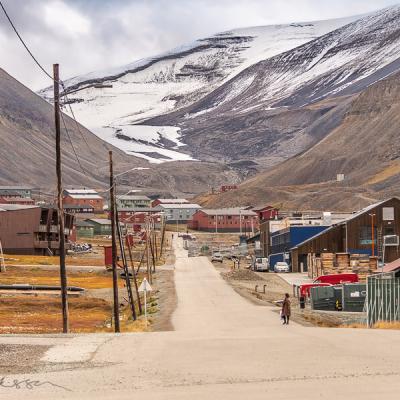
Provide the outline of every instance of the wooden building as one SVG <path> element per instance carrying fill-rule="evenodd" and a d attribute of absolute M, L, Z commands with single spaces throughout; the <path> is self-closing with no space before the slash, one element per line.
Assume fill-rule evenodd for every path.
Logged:
<path fill-rule="evenodd" d="M 372 256 L 376 256 L 380 259 L 389 262 L 393 261 L 400 257 L 398 242 L 398 237 L 400 234 L 400 199 L 394 197 L 369 206 L 352 215 L 344 221 L 333 225 L 322 232 L 300 243 L 291 249 L 292 271 L 297 272 L 300 270 L 300 263 L 303 263 L 303 270 L 307 271 L 307 262 L 308 254 L 315 254 L 317 257 L 323 253 L 338 253 L 361 254 Z"/>
<path fill-rule="evenodd" d="M 12 254 L 43 255 L 55 255 L 59 253 L 59 238 L 58 231 L 59 229 L 57 209 L 49 207 L 44 207 L 24 205 L 0 205 L 0 239 L 5 253 Z M 66 213 L 64 217 L 65 228 L 64 235 L 67 243 L 72 233 L 74 217 Z M 66 251 L 70 248 L 66 242 Z"/>

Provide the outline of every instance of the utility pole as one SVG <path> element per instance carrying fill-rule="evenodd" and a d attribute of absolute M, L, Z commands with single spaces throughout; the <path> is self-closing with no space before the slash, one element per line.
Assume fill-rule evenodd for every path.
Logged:
<path fill-rule="evenodd" d="M 115 206 L 115 184 L 113 172 L 113 168 L 112 151 L 109 151 L 109 159 L 110 181 L 110 210 L 112 241 L 112 268 L 113 290 L 113 298 L 114 318 L 114 322 L 115 332 L 118 333 L 120 332 L 119 310 L 118 284 L 117 267 L 117 257 L 116 234 L 116 229 Z"/>
<path fill-rule="evenodd" d="M 59 65 L 54 63 L 53 68 L 54 90 L 54 109 L 56 138 L 56 163 L 57 185 L 57 201 L 58 223 L 59 227 L 58 231 L 59 235 L 59 251 L 60 271 L 61 291 L 62 307 L 63 329 L 63 333 L 69 333 L 68 301 L 67 296 L 67 278 L 65 260 L 65 243 L 64 220 L 62 193 L 62 181 L 61 158 L 61 140 L 60 117 L 59 72 Z"/>

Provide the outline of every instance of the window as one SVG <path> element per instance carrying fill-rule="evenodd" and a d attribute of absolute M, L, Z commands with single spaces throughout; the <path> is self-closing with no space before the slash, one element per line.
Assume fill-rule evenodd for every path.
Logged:
<path fill-rule="evenodd" d="M 360 245 L 371 245 L 372 243 L 372 230 L 371 226 L 364 226 L 360 227 L 359 241 Z M 377 232 L 376 227 L 374 227 L 374 242 L 376 245 Z"/>

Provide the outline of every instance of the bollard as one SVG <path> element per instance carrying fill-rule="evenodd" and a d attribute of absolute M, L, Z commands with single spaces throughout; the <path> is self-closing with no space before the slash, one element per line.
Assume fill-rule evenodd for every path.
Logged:
<path fill-rule="evenodd" d="M 265 295 L 266 291 L 266 286 L 268 285 L 264 285 L 263 288 L 263 292 Z"/>
<path fill-rule="evenodd" d="M 255 291 L 257 294 L 258 290 L 258 285 L 255 285 Z"/>
<path fill-rule="evenodd" d="M 293 297 L 296 297 L 296 286 L 297 285 L 293 284 Z"/>
<path fill-rule="evenodd" d="M 305 309 L 305 305 L 306 299 L 304 296 L 300 296 L 299 301 L 300 309 Z"/>

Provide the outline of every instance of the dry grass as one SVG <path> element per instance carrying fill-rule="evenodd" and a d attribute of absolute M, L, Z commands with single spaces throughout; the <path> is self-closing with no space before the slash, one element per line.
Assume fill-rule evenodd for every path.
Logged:
<path fill-rule="evenodd" d="M 367 184 L 371 184 L 370 185 L 378 183 L 383 181 L 391 177 L 400 173 L 400 163 L 396 162 L 384 169 L 374 176 L 371 177 L 367 182 Z"/>
<path fill-rule="evenodd" d="M 373 329 L 377 329 L 396 330 L 400 330 L 400 321 L 392 322 L 380 321 L 376 323 L 375 323 L 373 327 Z M 365 329 L 368 327 L 364 324 L 358 323 L 353 323 L 355 324 L 349 324 L 339 326 L 342 328 L 345 328 Z"/>
<path fill-rule="evenodd" d="M 5 297 L 0 298 L 0 333 L 46 333 L 59 332 L 62 326 L 60 298 L 54 297 L 23 295 L 16 297 Z M 105 301 L 106 300 L 80 297 L 82 298 L 69 298 L 70 327 L 72 332 L 93 332 L 103 328 L 106 320 L 110 318 L 111 312 L 111 305 Z"/>
<path fill-rule="evenodd" d="M 0 334 L 21 333 L 55 333 L 62 331 L 61 307 L 60 298 L 41 295 L 34 296 L 30 295 L 20 295 L 17 297 L 0 297 Z M 69 298 L 68 302 L 69 306 L 70 330 L 74 333 L 109 332 L 113 332 L 113 328 L 111 325 L 112 305 L 105 300 L 96 298 L 77 297 L 79 298 Z M 143 318 L 136 321 L 132 320 L 129 307 L 124 307 L 121 311 L 121 320 L 120 324 L 122 332 L 135 332 L 150 331 Z"/>
<path fill-rule="evenodd" d="M 400 328 L 400 321 L 393 322 L 389 322 L 379 321 L 381 322 L 377 322 L 374 326 L 374 328 L 379 329 L 390 329 L 399 330 Z"/>
<path fill-rule="evenodd" d="M 30 269 L 17 267 L 13 266 L 9 266 L 6 272 L 2 272 L 0 275 L 0 284 L 29 284 L 52 285 L 60 285 L 59 270 L 44 270 L 39 267 L 34 267 Z M 88 289 L 93 289 L 112 288 L 112 279 L 110 274 L 106 272 L 68 272 L 68 286 L 79 286 Z M 123 281 L 119 280 L 119 286 L 123 288 Z"/>

